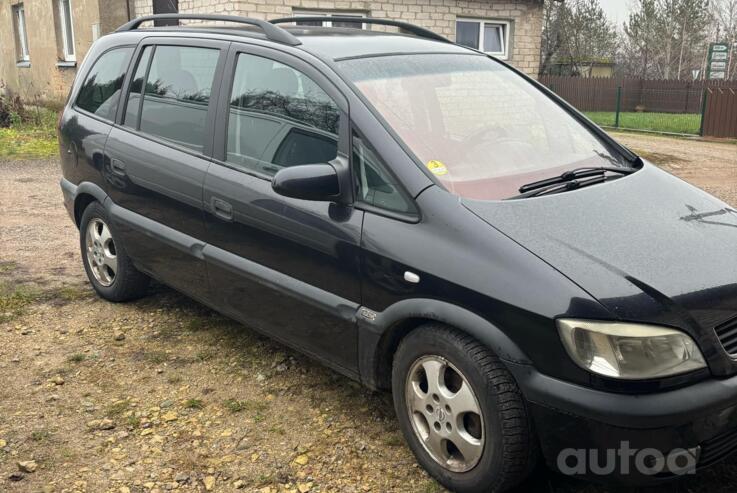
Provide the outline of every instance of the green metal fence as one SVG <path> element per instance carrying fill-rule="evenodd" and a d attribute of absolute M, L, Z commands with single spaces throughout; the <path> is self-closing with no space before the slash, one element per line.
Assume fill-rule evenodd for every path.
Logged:
<path fill-rule="evenodd" d="M 546 84 L 552 90 L 557 93 L 599 125 L 609 128 L 684 135 L 703 135 L 703 127 L 704 113 L 707 107 L 708 89 L 682 84 L 677 86 L 667 81 L 646 81 L 646 84 L 627 81 L 620 85 L 614 79 L 603 79 L 559 78 Z"/>
<path fill-rule="evenodd" d="M 622 88 L 618 87 L 614 90 L 613 101 L 613 106 L 610 111 L 583 111 L 588 117 L 601 126 L 615 128 L 672 134 L 695 135 L 702 135 L 703 130 L 702 124 L 707 94 L 706 90 L 695 91 L 685 90 L 675 91 L 682 94 L 676 94 L 671 90 L 644 90 L 642 96 L 647 98 L 648 104 L 634 104 L 627 100 L 628 96 Z M 674 97 L 685 100 L 692 99 L 693 103 L 685 103 L 684 112 L 663 111 L 663 109 Z"/>

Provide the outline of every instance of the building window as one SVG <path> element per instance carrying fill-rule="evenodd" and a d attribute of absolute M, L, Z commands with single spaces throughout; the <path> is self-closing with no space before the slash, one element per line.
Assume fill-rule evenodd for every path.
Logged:
<path fill-rule="evenodd" d="M 458 19 L 456 22 L 456 41 L 458 44 L 470 47 L 504 59 L 508 58 L 509 54 L 509 41 L 510 23 L 506 21 L 488 20 Z"/>
<path fill-rule="evenodd" d="M 328 20 L 324 21 L 297 21 L 295 24 L 299 26 L 305 26 L 340 27 L 349 28 L 366 29 L 366 25 L 358 22 L 335 22 Z M 365 17 L 365 14 L 353 12 L 348 13 L 344 12 L 330 12 L 322 11 L 318 12 L 302 11 L 294 11 L 294 17 L 322 17 L 335 16 L 355 18 L 359 19 Z"/>
<path fill-rule="evenodd" d="M 29 57 L 28 43 L 27 36 L 24 7 L 22 3 L 13 6 L 12 9 L 15 30 L 16 44 L 16 58 L 18 62 L 28 62 L 30 58 Z"/>
<path fill-rule="evenodd" d="M 175 14 L 179 12 L 178 5 L 178 0 L 153 0 L 153 14 Z M 166 20 L 154 20 L 154 26 L 178 26 L 180 22 L 176 19 L 170 19 Z"/>
<path fill-rule="evenodd" d="M 57 0 L 58 4 L 59 25 L 61 46 L 60 55 L 62 60 L 72 62 L 76 60 L 75 55 L 75 48 L 73 26 L 70 0 Z"/>

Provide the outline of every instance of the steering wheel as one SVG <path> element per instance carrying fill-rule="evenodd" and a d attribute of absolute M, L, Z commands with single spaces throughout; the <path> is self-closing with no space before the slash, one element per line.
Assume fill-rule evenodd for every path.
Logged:
<path fill-rule="evenodd" d="M 482 144 L 490 142 L 488 140 L 497 141 L 501 139 L 509 139 L 509 128 L 494 125 L 492 126 L 484 126 L 462 139 L 462 145 L 467 146 L 476 147 Z M 492 131 L 495 135 L 490 139 L 486 138 Z"/>
<path fill-rule="evenodd" d="M 504 147 L 515 149 L 519 152 L 524 153 L 534 152 L 535 146 L 527 141 L 510 134 L 510 127 L 488 126 L 476 131 L 462 140 L 461 145 L 465 147 L 467 155 L 473 155 L 482 151 L 479 156 L 481 158 L 488 156 L 488 152 L 492 152 L 496 148 Z"/>

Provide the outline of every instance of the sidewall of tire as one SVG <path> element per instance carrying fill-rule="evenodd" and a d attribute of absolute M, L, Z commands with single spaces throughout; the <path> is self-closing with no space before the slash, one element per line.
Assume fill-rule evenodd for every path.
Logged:
<path fill-rule="evenodd" d="M 443 337 L 421 338 L 418 330 L 407 336 L 406 344 L 403 343 L 395 357 L 392 381 L 394 403 L 400 426 L 412 450 L 420 463 L 434 478 L 454 491 L 462 493 L 486 493 L 497 490 L 505 482 L 504 447 L 502 423 L 499 417 L 499 406 L 496 396 L 496 391 L 478 366 L 459 348 Z M 449 471 L 433 460 L 415 434 L 407 411 L 405 382 L 411 365 L 419 358 L 427 355 L 437 355 L 445 358 L 462 372 L 473 388 L 483 415 L 484 425 L 484 448 L 481 459 L 470 471 L 459 473 Z M 439 331 L 433 331 L 435 337 Z"/>

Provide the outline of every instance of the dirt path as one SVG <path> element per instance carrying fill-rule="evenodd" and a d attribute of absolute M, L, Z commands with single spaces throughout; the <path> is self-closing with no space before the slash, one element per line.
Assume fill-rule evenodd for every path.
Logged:
<path fill-rule="evenodd" d="M 81 268 L 76 231 L 61 204 L 58 169 L 54 161 L 0 161 L 0 452 L 0 492 L 90 492 L 237 491 L 434 492 L 442 489 L 421 470 L 400 437 L 389 395 L 372 393 L 300 355 L 214 313 L 165 288 L 157 287 L 149 298 L 130 304 L 109 304 L 92 295 Z M 648 149 L 659 164 L 737 205 L 737 147 L 622 134 L 616 137 L 637 150 Z M 737 471 L 729 464 L 662 491 L 734 491 L 726 477 L 737 478 Z M 587 492 L 614 490 L 581 483 L 541 471 L 520 491 Z M 35 472 L 20 472 L 17 462 L 35 461 Z"/>
<path fill-rule="evenodd" d="M 656 164 L 733 205 L 737 206 L 737 145 L 728 143 L 717 143 L 629 133 L 613 133 L 614 138 L 650 161 Z"/>

